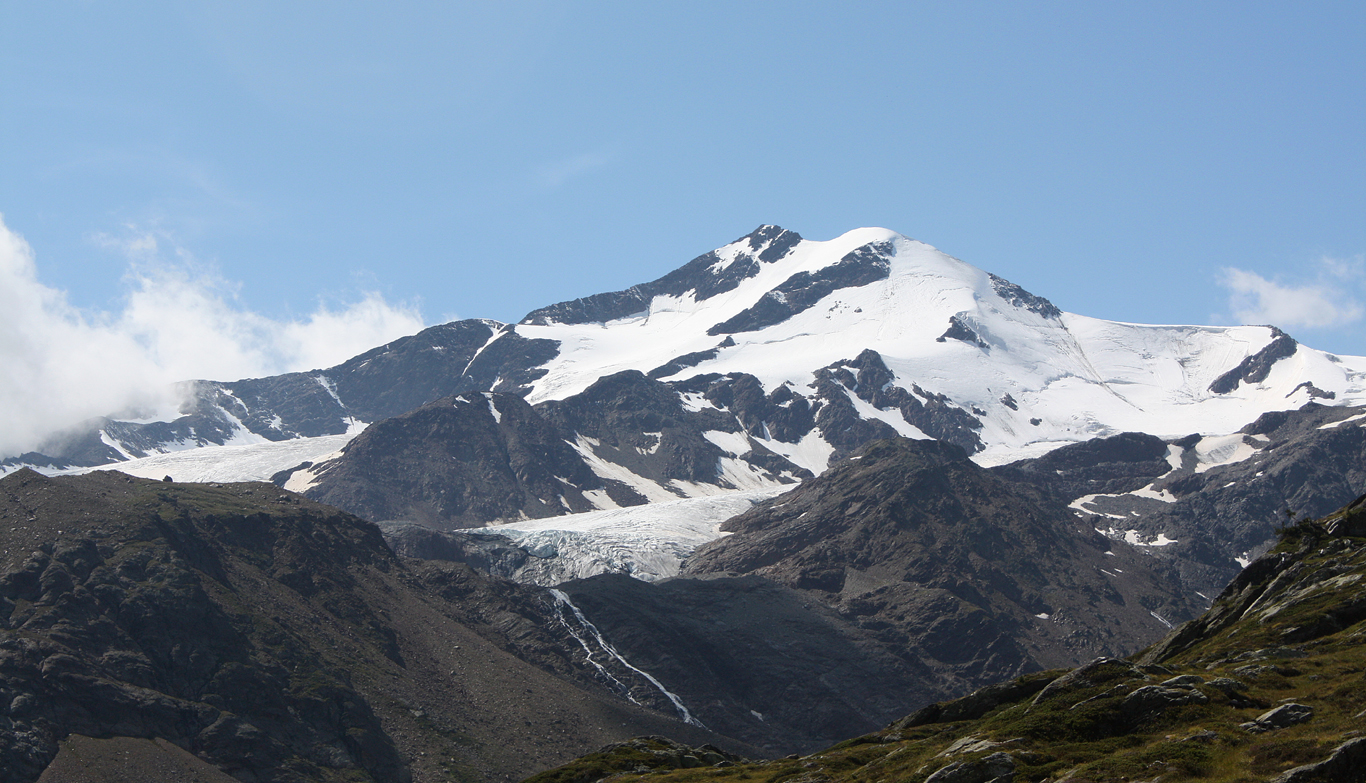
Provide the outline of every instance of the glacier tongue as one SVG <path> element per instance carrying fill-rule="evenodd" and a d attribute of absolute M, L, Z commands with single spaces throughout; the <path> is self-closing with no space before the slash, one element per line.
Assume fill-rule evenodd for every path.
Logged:
<path fill-rule="evenodd" d="M 723 535 L 718 528 L 722 522 L 749 509 L 756 503 L 786 491 L 785 487 L 652 503 L 647 505 L 524 521 L 464 530 L 470 534 L 507 536 L 535 557 L 514 576 L 520 582 L 549 586 L 602 573 L 621 573 L 650 582 L 678 575 L 682 562 L 699 546 Z"/>

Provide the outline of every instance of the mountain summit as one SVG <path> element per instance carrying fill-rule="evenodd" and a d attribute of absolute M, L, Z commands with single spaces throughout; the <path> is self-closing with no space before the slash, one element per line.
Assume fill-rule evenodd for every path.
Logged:
<path fill-rule="evenodd" d="M 157 420 L 99 419 L 7 464 L 55 467 L 102 464 L 205 445 L 267 443 L 322 436 L 339 438 L 303 457 L 293 449 L 265 475 L 334 450 L 364 424 L 406 413 L 435 400 L 468 392 L 495 392 L 521 397 L 538 410 L 552 403 L 573 408 L 589 393 L 614 410 L 623 405 L 602 399 L 604 381 L 656 402 L 649 419 L 676 421 L 707 411 L 722 414 L 692 427 L 715 459 L 713 476 L 667 476 L 621 463 L 620 449 L 582 431 L 564 433 L 603 479 L 623 480 L 619 467 L 647 482 L 624 477 L 646 499 L 659 487 L 677 496 L 759 484 L 769 486 L 820 471 L 873 439 L 897 436 L 940 439 L 961 446 L 982 465 L 1042 454 L 1062 445 L 1130 431 L 1166 436 L 1233 432 L 1268 411 L 1294 409 L 1312 400 L 1341 404 L 1366 402 L 1366 357 L 1338 357 L 1305 347 L 1275 327 L 1148 326 L 1107 321 L 1068 313 L 1017 285 L 887 229 L 862 228 L 828 241 L 810 241 L 777 226 L 762 227 L 649 283 L 536 309 L 516 324 L 472 319 L 436 326 L 323 370 L 237 382 L 189 382 L 179 414 Z M 630 452 L 668 449 L 665 442 L 631 444 Z"/>

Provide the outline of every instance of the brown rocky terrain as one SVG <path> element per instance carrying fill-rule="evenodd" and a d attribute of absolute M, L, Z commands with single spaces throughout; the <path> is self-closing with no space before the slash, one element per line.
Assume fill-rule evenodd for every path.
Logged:
<path fill-rule="evenodd" d="M 726 522 L 721 529 L 732 534 L 703 546 L 684 566 L 687 573 L 755 574 L 810 593 L 862 627 L 876 630 L 888 647 L 930 665 L 944 676 L 980 682 L 1015 676 L 1023 672 L 1136 649 L 1198 610 L 1198 601 L 1182 596 L 1164 563 L 1103 536 L 1034 488 L 1002 479 L 969 461 L 963 449 L 942 442 L 899 439 L 873 443 L 856 458 L 837 464 L 820 477 Z"/>
<path fill-rule="evenodd" d="M 629 704 L 599 685 L 572 638 L 555 638 L 543 592 L 491 581 L 460 565 L 428 563 L 410 567 L 391 553 L 372 524 L 267 484 L 188 485 L 142 480 L 111 472 L 53 479 L 25 470 L 0 480 L 0 765 L 9 781 L 34 781 L 47 770 L 83 769 L 81 780 L 115 780 L 129 758 L 146 758 L 145 776 L 157 769 L 200 770 L 204 763 L 241 781 L 404 780 L 499 780 L 519 777 L 602 744 L 638 734 L 669 732 L 696 744 L 725 741 L 713 734 Z"/>

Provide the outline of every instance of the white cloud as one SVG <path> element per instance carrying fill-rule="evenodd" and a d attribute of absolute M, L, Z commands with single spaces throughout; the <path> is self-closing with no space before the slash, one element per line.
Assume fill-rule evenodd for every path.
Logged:
<path fill-rule="evenodd" d="M 1321 262 L 1319 279 L 1311 283 L 1285 283 L 1269 280 L 1254 272 L 1228 267 L 1221 270 L 1220 283 L 1229 290 L 1229 307 L 1234 317 L 1244 324 L 1269 324 L 1291 329 L 1298 328 L 1321 329 L 1341 327 L 1359 320 L 1363 313 L 1363 307 L 1353 292 L 1353 282 L 1362 277 L 1362 264 L 1360 259 L 1346 261 L 1338 259 L 1324 258 Z"/>
<path fill-rule="evenodd" d="M 83 419 L 130 408 L 168 405 L 173 382 L 196 378 L 230 380 L 332 366 L 360 352 L 421 329 L 425 325 L 415 305 L 391 305 L 377 293 L 365 293 L 356 301 L 332 307 L 323 304 L 302 320 L 275 320 L 242 308 L 236 301 L 234 285 L 200 268 L 184 250 L 176 247 L 174 264 L 157 259 L 167 235 L 132 230 L 130 238 L 95 237 L 98 243 L 124 252 L 132 261 L 122 310 L 115 313 L 83 313 L 69 303 L 65 292 L 41 284 L 32 250 L 20 235 L 8 230 L 0 216 L 0 404 L 0 456 L 34 448 L 43 437 Z"/>

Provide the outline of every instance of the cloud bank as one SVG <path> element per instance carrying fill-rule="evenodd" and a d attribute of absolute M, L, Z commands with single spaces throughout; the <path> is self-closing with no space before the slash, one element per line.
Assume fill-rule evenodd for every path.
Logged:
<path fill-rule="evenodd" d="M 416 306 L 388 304 L 378 293 L 363 293 L 358 300 L 334 308 L 323 304 L 302 320 L 275 320 L 237 306 L 233 285 L 190 264 L 159 262 L 157 236 L 145 233 L 126 240 L 96 237 L 101 243 L 126 253 L 133 262 L 127 277 L 128 288 L 120 312 L 84 313 L 71 305 L 65 293 L 40 283 L 32 248 L 0 219 L 0 399 L 0 457 L 35 448 L 45 436 L 82 420 L 131 408 L 161 407 L 173 403 L 169 386 L 178 380 L 197 379 L 231 380 L 331 366 L 367 349 L 420 330 L 425 324 Z"/>
<path fill-rule="evenodd" d="M 1269 280 L 1254 272 L 1230 267 L 1222 269 L 1219 283 L 1229 290 L 1229 307 L 1234 317 L 1244 324 L 1269 324 L 1288 328 L 1327 329 L 1341 327 L 1358 321 L 1363 313 L 1363 306 L 1353 291 L 1359 289 L 1362 276 L 1361 260 L 1351 261 L 1326 258 L 1321 260 L 1317 280 L 1306 283 L 1285 283 Z"/>

